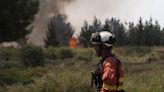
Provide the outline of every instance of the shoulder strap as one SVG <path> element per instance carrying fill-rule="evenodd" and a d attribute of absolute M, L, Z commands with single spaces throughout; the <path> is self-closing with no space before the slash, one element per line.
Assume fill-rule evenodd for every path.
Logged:
<path fill-rule="evenodd" d="M 121 63 L 119 59 L 116 58 L 117 62 L 116 71 L 117 83 L 116 85 L 118 88 L 119 84 L 119 67 Z"/>

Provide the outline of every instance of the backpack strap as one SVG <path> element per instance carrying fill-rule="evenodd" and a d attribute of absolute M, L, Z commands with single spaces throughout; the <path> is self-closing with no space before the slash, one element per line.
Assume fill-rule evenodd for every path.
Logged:
<path fill-rule="evenodd" d="M 117 82 L 116 86 L 118 87 L 119 85 L 119 67 L 121 63 L 119 59 L 115 58 L 117 62 L 116 68 L 116 72 Z"/>

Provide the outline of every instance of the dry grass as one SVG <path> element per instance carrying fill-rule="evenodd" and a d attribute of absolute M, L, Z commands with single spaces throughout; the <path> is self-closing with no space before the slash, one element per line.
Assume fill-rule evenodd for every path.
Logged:
<path fill-rule="evenodd" d="M 46 73 L 42 73 L 45 75 L 41 77 L 32 77 L 35 83 L 31 83 L 27 85 L 23 85 L 19 83 L 17 83 L 13 85 L 8 85 L 0 89 L 0 91 L 5 92 L 94 92 L 94 90 L 90 85 L 90 72 L 91 66 L 95 64 L 98 60 L 95 55 L 93 49 L 70 49 L 74 52 L 74 57 L 66 59 L 58 59 L 53 61 L 46 65 Z M 163 69 L 164 64 L 162 61 L 164 56 L 164 52 L 163 54 L 164 48 L 162 47 L 159 48 L 157 47 L 148 48 L 144 49 L 143 47 L 139 48 L 130 47 L 128 48 L 118 48 L 114 49 L 114 51 L 118 57 L 122 60 L 124 68 L 125 73 L 124 84 L 124 89 L 128 92 L 163 92 L 164 90 L 164 80 L 163 82 L 164 76 L 164 67 Z M 150 61 L 149 61 L 151 57 L 155 58 Z M 36 73 L 39 69 L 39 67 L 37 71 L 36 69 L 34 73 Z M 127 50 L 128 49 L 126 53 L 123 51 Z M 129 50 L 132 50 L 135 49 L 133 52 Z M 139 53 L 136 49 L 139 49 Z M 153 54 L 154 56 L 151 55 Z"/>

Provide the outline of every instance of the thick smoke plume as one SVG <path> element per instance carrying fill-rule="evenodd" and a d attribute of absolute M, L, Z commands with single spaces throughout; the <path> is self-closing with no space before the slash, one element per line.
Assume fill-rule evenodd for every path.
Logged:
<path fill-rule="evenodd" d="M 29 37 L 28 43 L 31 43 L 36 45 L 43 46 L 44 44 L 44 40 L 46 36 L 47 26 L 50 18 L 54 16 L 56 16 L 60 14 L 65 14 L 64 8 L 66 8 L 64 7 L 75 0 L 40 0 L 40 8 L 32 25 L 34 26 L 34 27 L 33 31 Z"/>

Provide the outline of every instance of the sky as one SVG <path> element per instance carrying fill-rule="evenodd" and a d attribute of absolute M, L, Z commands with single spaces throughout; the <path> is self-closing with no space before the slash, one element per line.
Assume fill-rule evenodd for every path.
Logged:
<path fill-rule="evenodd" d="M 126 22 L 132 21 L 136 24 L 140 16 L 141 18 L 142 16 L 143 20 L 149 20 L 151 16 L 154 20 L 158 20 L 161 26 L 164 27 L 164 0 L 75 0 L 75 1 L 66 6 L 65 5 L 65 10 L 64 10 L 68 17 L 68 21 L 72 24 L 75 30 L 75 37 L 80 31 L 80 29 L 84 22 L 84 20 L 86 20 L 91 24 L 95 16 L 99 19 L 100 19 L 103 24 L 105 22 L 103 21 L 107 18 L 111 19 L 109 18 L 113 17 L 118 18 L 123 22 L 128 21 Z"/>
<path fill-rule="evenodd" d="M 59 14 L 63 14 L 67 15 L 67 23 L 70 22 L 75 30 L 74 37 L 78 37 L 78 35 L 80 32 L 82 27 L 85 20 L 89 22 L 90 25 L 93 21 L 95 15 L 102 23 L 103 24 L 105 19 L 114 17 L 120 19 L 121 22 L 132 22 L 137 23 L 139 18 L 142 17 L 143 21 L 148 20 L 149 20 L 151 16 L 154 20 L 158 20 L 159 24 L 163 27 L 164 27 L 164 0 L 40 0 L 40 5 L 39 10 L 35 17 L 35 19 L 33 23 L 34 28 L 32 32 L 29 36 L 29 38 L 28 42 L 31 43 L 41 46 L 44 45 L 44 39 L 46 38 L 46 34 L 48 22 L 51 17 Z"/>

